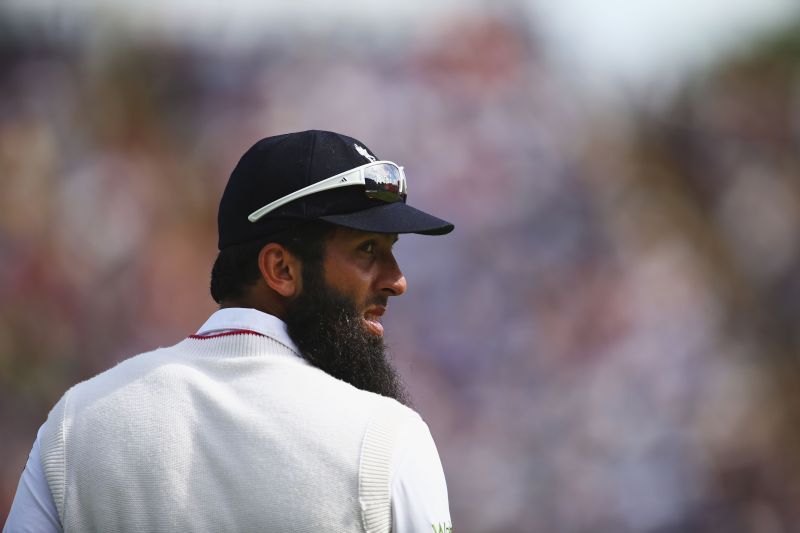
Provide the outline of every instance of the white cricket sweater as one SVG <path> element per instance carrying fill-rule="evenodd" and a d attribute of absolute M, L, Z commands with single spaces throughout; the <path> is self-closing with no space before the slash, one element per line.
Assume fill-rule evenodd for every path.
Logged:
<path fill-rule="evenodd" d="M 272 338 L 251 333 L 236 333 L 203 338 L 189 338 L 173 346 L 136 356 L 99 375 L 70 389 L 51 411 L 41 439 L 42 464 L 64 531 L 168 531 L 385 532 L 391 530 L 391 458 L 397 442 L 412 425 L 422 423 L 418 415 L 394 400 L 357 389 L 312 366 L 285 345 Z"/>

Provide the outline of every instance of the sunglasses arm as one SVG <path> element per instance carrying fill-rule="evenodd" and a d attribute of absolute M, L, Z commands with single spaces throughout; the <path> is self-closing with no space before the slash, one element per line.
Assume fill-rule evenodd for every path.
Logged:
<path fill-rule="evenodd" d="M 288 203 L 303 197 L 327 190 L 348 186 L 357 185 L 363 185 L 364 182 L 360 172 L 347 172 L 312 184 L 287 195 L 264 206 L 255 211 L 248 216 L 249 222 L 255 222 L 270 212 Z"/>

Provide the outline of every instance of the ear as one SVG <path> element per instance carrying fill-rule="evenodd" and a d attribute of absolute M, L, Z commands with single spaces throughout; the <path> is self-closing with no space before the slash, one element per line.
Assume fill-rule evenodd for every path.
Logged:
<path fill-rule="evenodd" d="M 290 298 L 296 295 L 301 290 L 301 263 L 299 259 L 282 245 L 275 243 L 268 243 L 261 249 L 258 259 L 258 264 L 262 277 L 267 285 L 283 297 Z"/>

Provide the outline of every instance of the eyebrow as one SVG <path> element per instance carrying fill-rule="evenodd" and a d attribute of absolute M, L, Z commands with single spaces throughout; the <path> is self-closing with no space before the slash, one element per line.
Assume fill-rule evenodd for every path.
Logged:
<path fill-rule="evenodd" d="M 398 234 L 381 233 L 377 232 L 373 232 L 372 234 L 371 232 L 371 238 L 376 239 L 381 239 L 385 236 L 393 235 L 392 236 L 391 240 L 390 238 L 392 244 L 394 244 L 400 240 L 400 235 Z"/>

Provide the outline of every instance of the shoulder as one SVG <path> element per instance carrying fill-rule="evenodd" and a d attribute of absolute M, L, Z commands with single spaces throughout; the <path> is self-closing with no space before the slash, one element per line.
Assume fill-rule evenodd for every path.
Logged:
<path fill-rule="evenodd" d="M 347 382 L 332 376 L 319 368 L 307 363 L 303 360 L 302 365 L 294 365 L 287 369 L 292 375 L 292 386 L 294 390 L 299 391 L 309 399 L 324 409 L 338 406 L 353 413 L 361 413 L 371 418 L 376 416 L 379 411 L 384 417 L 388 416 L 396 422 L 415 420 L 420 420 L 419 415 L 412 409 L 392 398 L 358 388 Z"/>
<path fill-rule="evenodd" d="M 450 519 L 446 484 L 439 457 L 428 426 L 415 411 L 389 398 L 378 398 L 365 434 L 361 451 L 359 492 L 366 530 L 379 530 L 391 521 L 393 531 L 400 533 L 436 529 L 437 525 L 448 525 Z"/>
<path fill-rule="evenodd" d="M 171 360 L 177 360 L 177 355 L 169 348 L 157 348 L 157 349 L 135 355 L 124 360 L 96 375 L 72 386 L 65 394 L 73 401 L 86 394 L 93 393 L 103 394 L 121 387 L 144 376 L 151 375 L 156 370 L 163 366 Z"/>
<path fill-rule="evenodd" d="M 85 424 L 100 419 L 107 419 L 111 416 L 133 411 L 142 406 L 144 399 L 168 396 L 167 389 L 174 386 L 169 383 L 176 383 L 176 376 L 187 375 L 186 358 L 172 347 L 160 347 L 127 358 L 94 376 L 73 385 L 63 394 L 50 413 L 49 418 L 57 418 L 65 430 L 79 423 Z"/>
<path fill-rule="evenodd" d="M 392 500 L 393 531 L 400 533 L 423 530 L 452 531 L 452 525 L 450 517 L 448 492 L 442 464 L 434 441 L 428 427 L 423 421 L 409 426 L 393 457 Z"/>

